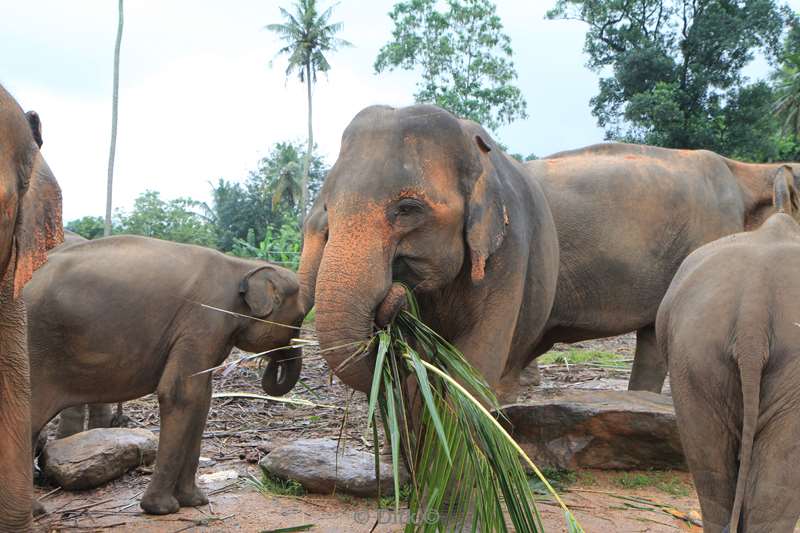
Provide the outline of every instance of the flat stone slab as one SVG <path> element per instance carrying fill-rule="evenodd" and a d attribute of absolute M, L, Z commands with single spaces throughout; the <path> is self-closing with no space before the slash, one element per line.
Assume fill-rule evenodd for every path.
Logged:
<path fill-rule="evenodd" d="M 564 389 L 548 391 L 524 404 L 511 404 L 503 407 L 503 411 L 510 421 L 512 434 L 538 466 L 568 469 L 583 468 L 612 469 L 686 469 L 672 401 L 669 396 L 641 391 L 587 390 Z"/>
<path fill-rule="evenodd" d="M 268 472 L 281 478 L 294 480 L 300 483 L 310 492 L 329 494 L 335 490 L 364 497 L 373 497 L 378 495 L 373 454 L 345 447 L 343 454 L 340 449 L 337 463 L 337 441 L 330 439 L 301 439 L 274 449 L 259 463 Z M 381 496 L 393 494 L 393 480 L 391 466 L 382 462 L 380 467 L 381 485 Z M 405 469 L 401 469 L 401 486 L 409 481 Z"/>
<path fill-rule="evenodd" d="M 49 442 L 44 449 L 42 457 L 46 476 L 66 490 L 82 490 L 98 487 L 141 465 L 151 464 L 155 461 L 158 439 L 152 432 L 144 429 L 114 428 L 98 428 L 75 434 L 65 438 Z"/>

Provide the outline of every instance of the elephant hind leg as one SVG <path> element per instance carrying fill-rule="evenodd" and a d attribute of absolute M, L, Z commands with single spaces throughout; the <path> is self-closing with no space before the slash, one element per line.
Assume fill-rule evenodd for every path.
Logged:
<path fill-rule="evenodd" d="M 112 421 L 114 414 L 112 407 L 112 404 L 89 404 L 88 407 L 89 414 L 88 421 L 88 429 L 112 427 Z"/>
<path fill-rule="evenodd" d="M 86 405 L 80 405 L 66 408 L 60 413 L 58 426 L 56 434 L 56 439 L 62 439 L 81 432 L 85 430 L 86 410 Z"/>
<path fill-rule="evenodd" d="M 637 330 L 636 351 L 628 390 L 640 390 L 660 393 L 667 374 L 667 363 L 657 345 L 654 325 Z"/>

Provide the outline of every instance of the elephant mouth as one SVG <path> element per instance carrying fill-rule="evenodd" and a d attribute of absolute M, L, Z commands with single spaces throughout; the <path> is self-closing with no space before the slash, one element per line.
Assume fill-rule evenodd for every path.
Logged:
<path fill-rule="evenodd" d="M 405 286 L 402 283 L 394 282 L 384 298 L 377 308 L 375 315 L 375 325 L 380 329 L 384 328 L 395 319 L 398 314 L 402 311 L 408 309 L 408 303 Z"/>

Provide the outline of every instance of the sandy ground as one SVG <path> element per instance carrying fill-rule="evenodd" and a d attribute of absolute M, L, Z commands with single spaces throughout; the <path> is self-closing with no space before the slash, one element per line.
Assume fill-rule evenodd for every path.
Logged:
<path fill-rule="evenodd" d="M 235 471 L 239 478 L 202 485 L 209 493 L 210 505 L 163 517 L 146 516 L 137 505 L 152 471 L 142 467 L 95 491 L 67 492 L 45 484 L 35 490 L 49 512 L 36 521 L 36 531 L 90 531 L 112 529 L 123 531 L 236 531 L 253 532 L 313 524 L 313 531 L 369 532 L 377 520 L 377 531 L 401 531 L 406 516 L 389 510 L 379 510 L 375 501 L 339 495 L 278 496 L 258 493 L 246 479 L 259 475 L 258 460 L 274 446 L 300 437 L 338 436 L 343 410 L 288 405 L 250 399 L 214 398 L 204 438 L 202 455 L 209 460 L 199 469 L 199 475 L 229 470 Z M 656 532 L 702 530 L 678 517 L 700 512 L 688 473 L 655 474 L 667 477 L 680 490 L 667 492 L 656 487 L 625 488 L 618 472 L 582 471 L 576 473 L 577 480 L 562 489 L 563 497 L 587 532 Z M 343 434 L 348 446 L 371 450 L 364 435 L 366 403 L 362 397 L 351 398 L 349 390 L 330 378 L 325 362 L 312 350 L 306 357 L 303 378 L 306 387 L 298 386 L 290 396 L 339 407 L 350 401 L 350 414 Z M 628 371 L 577 365 L 552 364 L 542 367 L 543 388 L 561 387 L 625 389 Z M 260 392 L 256 367 L 241 366 L 224 376 L 215 376 L 215 392 Z M 125 404 L 133 426 L 158 431 L 158 410 L 153 396 Z M 615 352 L 632 359 L 635 340 L 632 335 L 581 343 L 569 348 Z M 566 531 L 561 510 L 553 501 L 541 501 L 539 507 L 547 531 Z M 536 395 L 540 388 L 528 386 L 520 394 L 522 400 Z"/>

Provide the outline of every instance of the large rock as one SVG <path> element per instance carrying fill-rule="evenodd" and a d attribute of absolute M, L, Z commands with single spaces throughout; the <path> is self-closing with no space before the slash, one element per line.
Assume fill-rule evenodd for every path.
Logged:
<path fill-rule="evenodd" d="M 564 469 L 585 468 L 612 469 L 685 468 L 673 405 L 670 397 L 649 392 L 635 391 L 587 390 L 562 390 L 545 393 L 541 399 L 506 406 L 502 409 L 511 422 L 513 435 L 537 465 Z"/>
<path fill-rule="evenodd" d="M 337 441 L 329 439 L 300 439 L 289 444 L 277 447 L 261 460 L 260 465 L 268 472 L 281 478 L 295 480 L 302 484 L 308 491 L 329 494 L 334 490 L 364 497 L 372 497 L 377 495 L 377 484 L 373 454 L 346 447 L 343 454 L 339 454 L 337 467 Z M 381 462 L 380 470 L 382 495 L 393 494 L 393 479 L 390 465 Z M 401 468 L 401 485 L 408 482 L 407 472 Z"/>
<path fill-rule="evenodd" d="M 101 428 L 83 432 L 47 443 L 43 453 L 44 471 L 47 477 L 66 490 L 80 490 L 94 488 L 119 477 L 131 469 L 154 462 L 156 455 L 158 439 L 152 432 L 142 429 L 112 428 Z"/>

